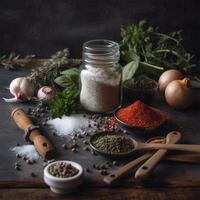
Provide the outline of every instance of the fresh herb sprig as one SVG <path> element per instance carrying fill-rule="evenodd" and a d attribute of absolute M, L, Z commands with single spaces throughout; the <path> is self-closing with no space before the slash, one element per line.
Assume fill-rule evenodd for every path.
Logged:
<path fill-rule="evenodd" d="M 160 33 L 157 27 L 150 26 L 145 19 L 136 24 L 130 25 L 121 29 L 121 34 L 122 38 L 121 45 L 121 58 L 125 63 L 129 63 L 123 68 L 123 81 L 127 80 L 133 77 L 143 76 L 147 76 L 151 78 L 157 79 L 163 71 L 171 68 L 175 68 L 181 71 L 187 71 L 185 69 L 193 66 L 191 63 L 193 56 L 186 51 L 182 44 L 183 38 L 180 31 L 174 32 L 167 34 Z"/>
<path fill-rule="evenodd" d="M 26 55 L 25 57 L 21 57 L 21 55 L 20 54 L 10 53 L 10 55 L 8 56 L 4 55 L 0 57 L 0 66 L 2 66 L 6 69 L 11 70 L 17 69 L 18 68 L 27 66 L 29 62 L 31 62 L 34 57 L 35 59 L 35 55 Z"/>
<path fill-rule="evenodd" d="M 68 56 L 69 58 L 69 53 L 68 49 L 64 49 L 61 51 L 59 51 L 52 55 L 51 58 L 39 67 L 32 69 L 32 71 L 29 77 L 37 89 L 45 85 L 48 85 L 54 87 L 55 85 L 55 81 L 54 83 L 55 78 L 59 76 L 60 71 L 61 71 L 65 68 L 66 68 L 69 61 Z"/>
<path fill-rule="evenodd" d="M 79 82 L 80 70 L 77 68 L 72 68 L 68 69 L 59 73 L 62 75 L 58 77 L 54 80 L 56 84 L 64 88 L 64 90 L 71 90 L 73 89 L 78 90 L 79 88 L 79 84 L 80 80 Z"/>
<path fill-rule="evenodd" d="M 53 118 L 61 117 L 64 115 L 68 116 L 69 115 L 76 113 L 79 111 L 80 111 L 81 106 L 79 98 L 80 90 L 80 70 L 76 68 L 72 68 L 61 72 L 61 76 L 60 76 L 55 79 L 55 83 L 64 89 L 59 93 L 53 100 L 50 104 L 51 109 Z"/>
<path fill-rule="evenodd" d="M 79 110 L 80 112 L 80 106 L 81 108 L 79 97 L 79 91 L 75 90 L 64 90 L 64 91 L 60 93 L 57 95 L 56 96 L 50 104 L 50 106 L 52 114 L 52 118 L 62 117 L 64 115 L 69 116 L 69 115 L 77 113 Z"/>

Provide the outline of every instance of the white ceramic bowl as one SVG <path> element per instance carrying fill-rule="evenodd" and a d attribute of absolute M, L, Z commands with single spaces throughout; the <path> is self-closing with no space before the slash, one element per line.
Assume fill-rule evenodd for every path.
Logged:
<path fill-rule="evenodd" d="M 59 161 L 56 161 L 52 163 L 45 167 L 44 172 L 44 180 L 47 185 L 49 185 L 51 190 L 56 193 L 62 194 L 66 193 L 70 193 L 74 191 L 83 181 L 84 177 L 83 169 L 81 165 L 75 162 L 63 160 Z M 56 177 L 50 174 L 49 171 L 50 166 L 60 162 L 64 162 L 71 165 L 79 170 L 78 174 L 74 175 L 76 176 L 66 178 L 62 178 Z"/>

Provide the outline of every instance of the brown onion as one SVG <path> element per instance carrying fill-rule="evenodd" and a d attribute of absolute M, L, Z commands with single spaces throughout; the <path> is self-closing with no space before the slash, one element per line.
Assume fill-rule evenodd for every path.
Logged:
<path fill-rule="evenodd" d="M 193 96 L 191 88 L 189 86 L 189 79 L 187 78 L 182 79 L 184 80 L 176 80 L 169 83 L 165 90 L 165 98 L 168 104 L 173 107 L 177 109 L 184 109 L 188 107 L 192 104 L 193 100 Z"/>
<path fill-rule="evenodd" d="M 170 70 L 168 70 L 162 73 L 159 79 L 159 87 L 160 91 L 163 91 L 164 93 L 165 89 L 169 83 L 175 80 L 180 80 L 184 78 L 184 75 L 180 72 L 178 70 L 172 69 Z"/>

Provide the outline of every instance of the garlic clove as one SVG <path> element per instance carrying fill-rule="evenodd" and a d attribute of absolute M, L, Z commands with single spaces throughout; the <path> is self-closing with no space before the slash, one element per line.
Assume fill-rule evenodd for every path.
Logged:
<path fill-rule="evenodd" d="M 3 98 L 5 97 L 2 98 L 5 102 L 10 103 L 17 103 L 22 102 L 22 100 L 16 97 L 10 98 Z"/>
<path fill-rule="evenodd" d="M 20 85 L 20 90 L 22 98 L 26 99 L 26 101 L 28 97 L 32 97 L 34 94 L 34 88 L 30 80 L 26 78 L 23 78 Z"/>
<path fill-rule="evenodd" d="M 15 97 L 13 98 L 8 99 L 4 98 L 5 101 L 10 103 L 15 102 L 20 102 L 29 100 L 34 94 L 34 87 L 32 83 L 28 78 L 24 77 L 18 77 L 20 78 L 16 78 L 10 83 L 9 90 L 10 88 L 10 93 Z"/>

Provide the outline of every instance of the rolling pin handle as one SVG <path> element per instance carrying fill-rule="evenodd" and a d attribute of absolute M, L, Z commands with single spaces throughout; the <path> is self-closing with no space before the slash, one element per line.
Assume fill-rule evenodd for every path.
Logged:
<path fill-rule="evenodd" d="M 35 126 L 33 125 L 31 126 L 26 129 L 25 128 L 24 134 L 25 132 L 24 139 L 25 137 L 25 141 L 29 142 L 33 142 L 30 140 L 30 134 L 31 134 L 33 130 L 39 129 L 39 126 Z"/>

